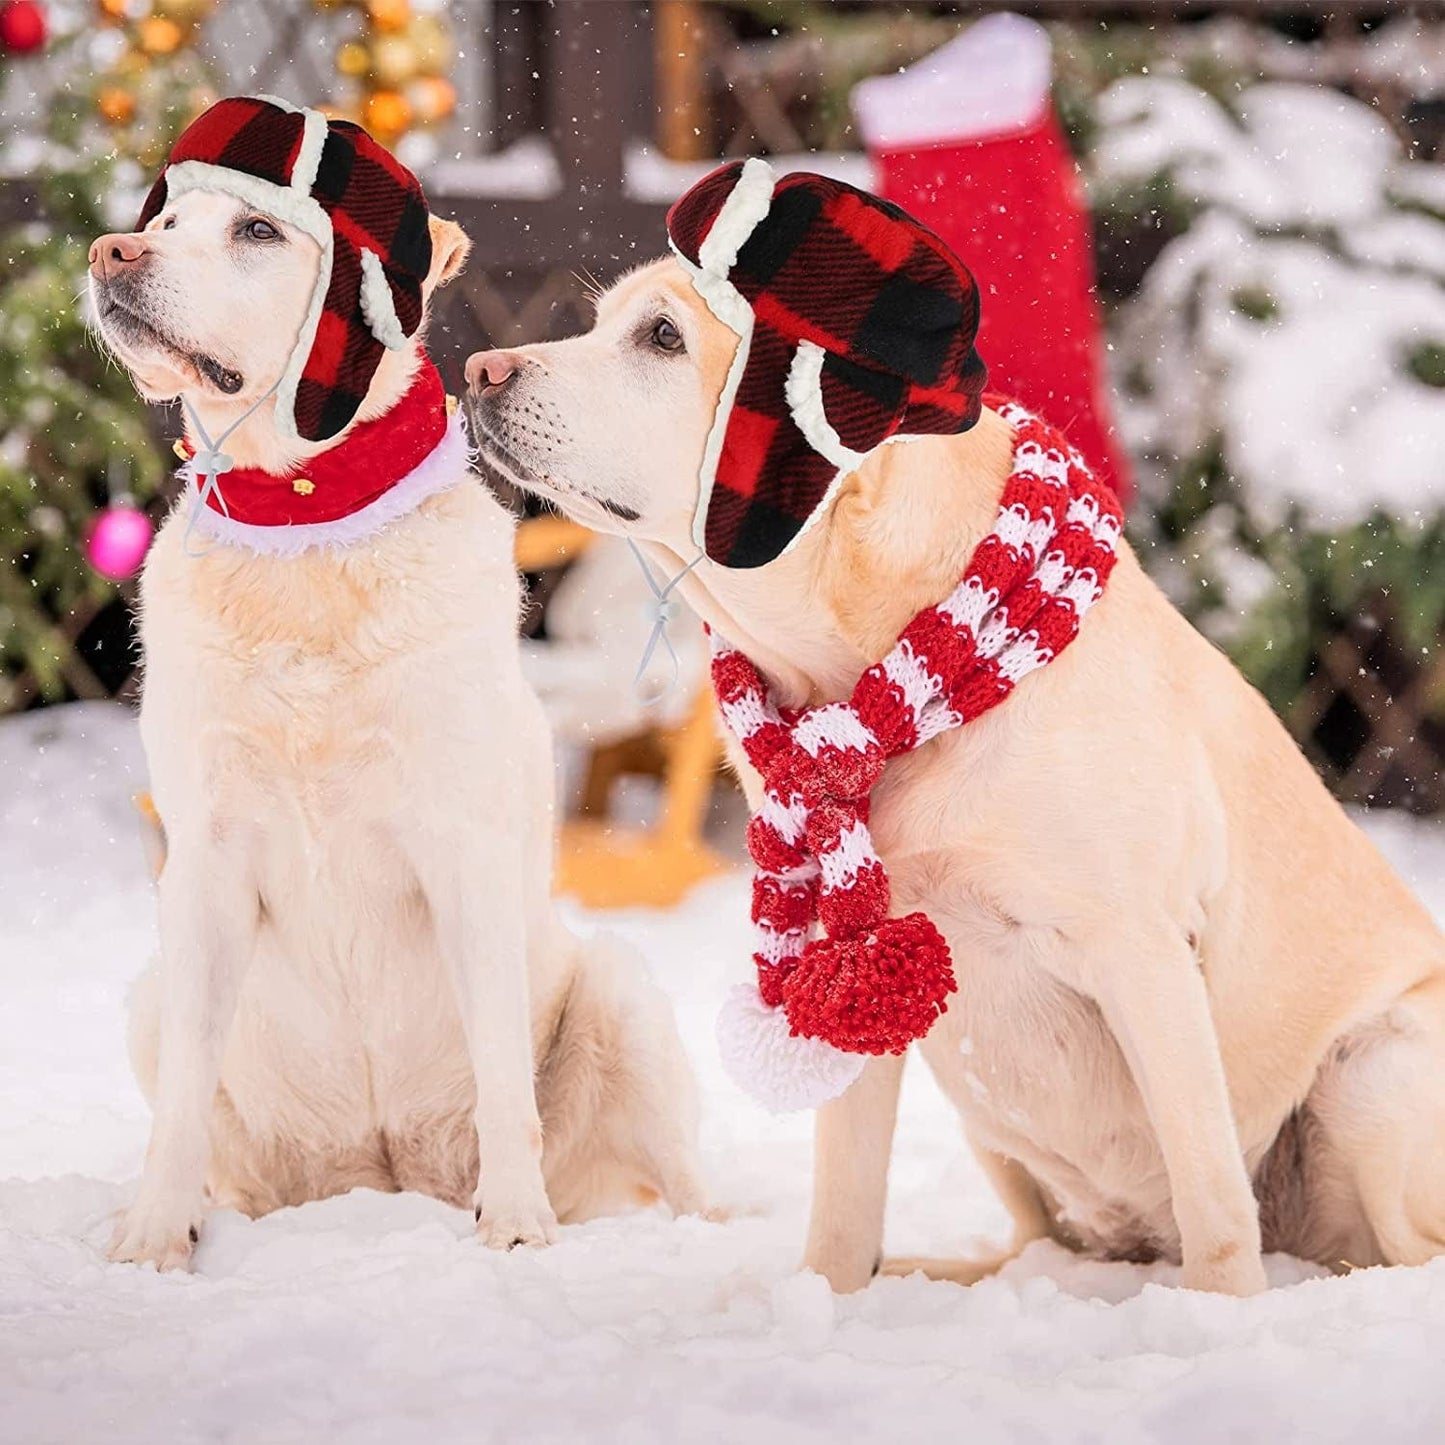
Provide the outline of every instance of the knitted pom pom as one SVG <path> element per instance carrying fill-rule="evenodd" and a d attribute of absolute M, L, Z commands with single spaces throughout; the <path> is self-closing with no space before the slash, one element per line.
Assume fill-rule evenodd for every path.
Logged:
<path fill-rule="evenodd" d="M 783 1009 L 769 1008 L 752 985 L 739 985 L 731 990 L 717 1021 L 717 1037 L 721 1058 L 729 1078 L 758 1102 L 776 1114 L 817 1107 L 843 1094 L 860 1075 L 867 1061 L 862 1055 L 845 1053 L 820 1040 L 793 1036 Z"/>
<path fill-rule="evenodd" d="M 956 989 L 948 945 L 933 923 L 921 912 L 885 920 L 862 936 L 818 939 L 811 942 L 783 984 L 784 1008 L 793 1032 L 852 1053 L 900 1053 L 914 1040 L 923 1037 L 946 1006 L 946 996 Z"/>

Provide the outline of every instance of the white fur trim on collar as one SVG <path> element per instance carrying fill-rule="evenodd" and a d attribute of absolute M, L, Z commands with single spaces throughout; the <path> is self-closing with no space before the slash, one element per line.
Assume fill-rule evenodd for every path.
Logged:
<path fill-rule="evenodd" d="M 332 522 L 275 526 L 252 525 L 227 518 L 206 505 L 197 506 L 198 489 L 190 463 L 180 471 L 186 482 L 183 505 L 196 508 L 194 530 L 224 545 L 241 547 L 260 554 L 285 558 L 294 557 L 314 548 L 340 549 L 365 541 L 417 508 L 422 502 L 463 482 L 470 474 L 471 449 L 468 442 L 464 417 L 460 410 L 452 417 L 440 442 L 420 464 L 362 510 Z M 225 473 L 220 474 L 217 488 L 224 497 Z"/>
<path fill-rule="evenodd" d="M 362 276 L 359 301 L 362 314 L 374 337 L 390 350 L 403 350 L 408 340 L 395 309 L 394 299 L 380 257 L 369 248 L 362 248 L 360 254 Z"/>

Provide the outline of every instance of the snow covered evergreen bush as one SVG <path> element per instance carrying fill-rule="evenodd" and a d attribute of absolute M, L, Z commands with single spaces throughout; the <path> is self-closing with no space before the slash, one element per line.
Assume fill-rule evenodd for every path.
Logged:
<path fill-rule="evenodd" d="M 1445 167 L 1406 161 L 1394 135 L 1372 109 L 1333 90 L 1294 84 L 1258 84 L 1229 107 L 1179 79 L 1139 77 L 1116 82 L 1100 99 L 1091 179 L 1103 208 L 1144 191 L 1163 199 L 1184 230 L 1165 248 L 1118 319 L 1114 336 L 1130 444 L 1143 461 L 1134 535 L 1147 566 L 1197 623 L 1229 649 L 1279 708 L 1295 698 L 1321 641 L 1346 620 L 1384 601 L 1398 640 L 1413 649 L 1434 649 L 1445 621 Z"/>

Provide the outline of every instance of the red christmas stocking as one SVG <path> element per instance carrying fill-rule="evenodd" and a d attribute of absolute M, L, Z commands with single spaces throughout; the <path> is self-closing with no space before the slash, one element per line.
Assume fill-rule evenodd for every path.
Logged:
<path fill-rule="evenodd" d="M 1095 284 L 1089 221 L 1076 171 L 1048 97 L 1051 66 L 1046 32 L 1032 21 L 1003 13 L 981 20 L 956 39 L 905 72 L 866 80 L 853 91 L 854 110 L 874 164 L 879 192 L 935 231 L 967 264 L 978 282 L 983 308 L 977 348 L 988 366 L 990 389 L 1008 393 L 1064 431 L 1088 461 L 1112 483 L 1126 506 L 1133 490 L 1128 460 L 1116 433 Z"/>

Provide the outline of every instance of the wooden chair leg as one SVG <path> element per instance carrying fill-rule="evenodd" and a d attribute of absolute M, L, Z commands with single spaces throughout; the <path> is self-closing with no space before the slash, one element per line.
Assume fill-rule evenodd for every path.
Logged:
<path fill-rule="evenodd" d="M 661 815 L 655 825 L 645 831 L 614 826 L 605 816 L 571 819 L 561 830 L 557 887 L 591 907 L 672 906 L 696 884 L 730 865 L 702 840 L 721 754 L 710 690 L 702 688 L 686 721 L 663 739 L 665 762 Z"/>
<path fill-rule="evenodd" d="M 668 740 L 668 759 L 662 810 L 657 831 L 673 844 L 689 845 L 701 842 L 722 753 L 711 692 L 705 687 L 700 690 L 687 719 Z"/>

